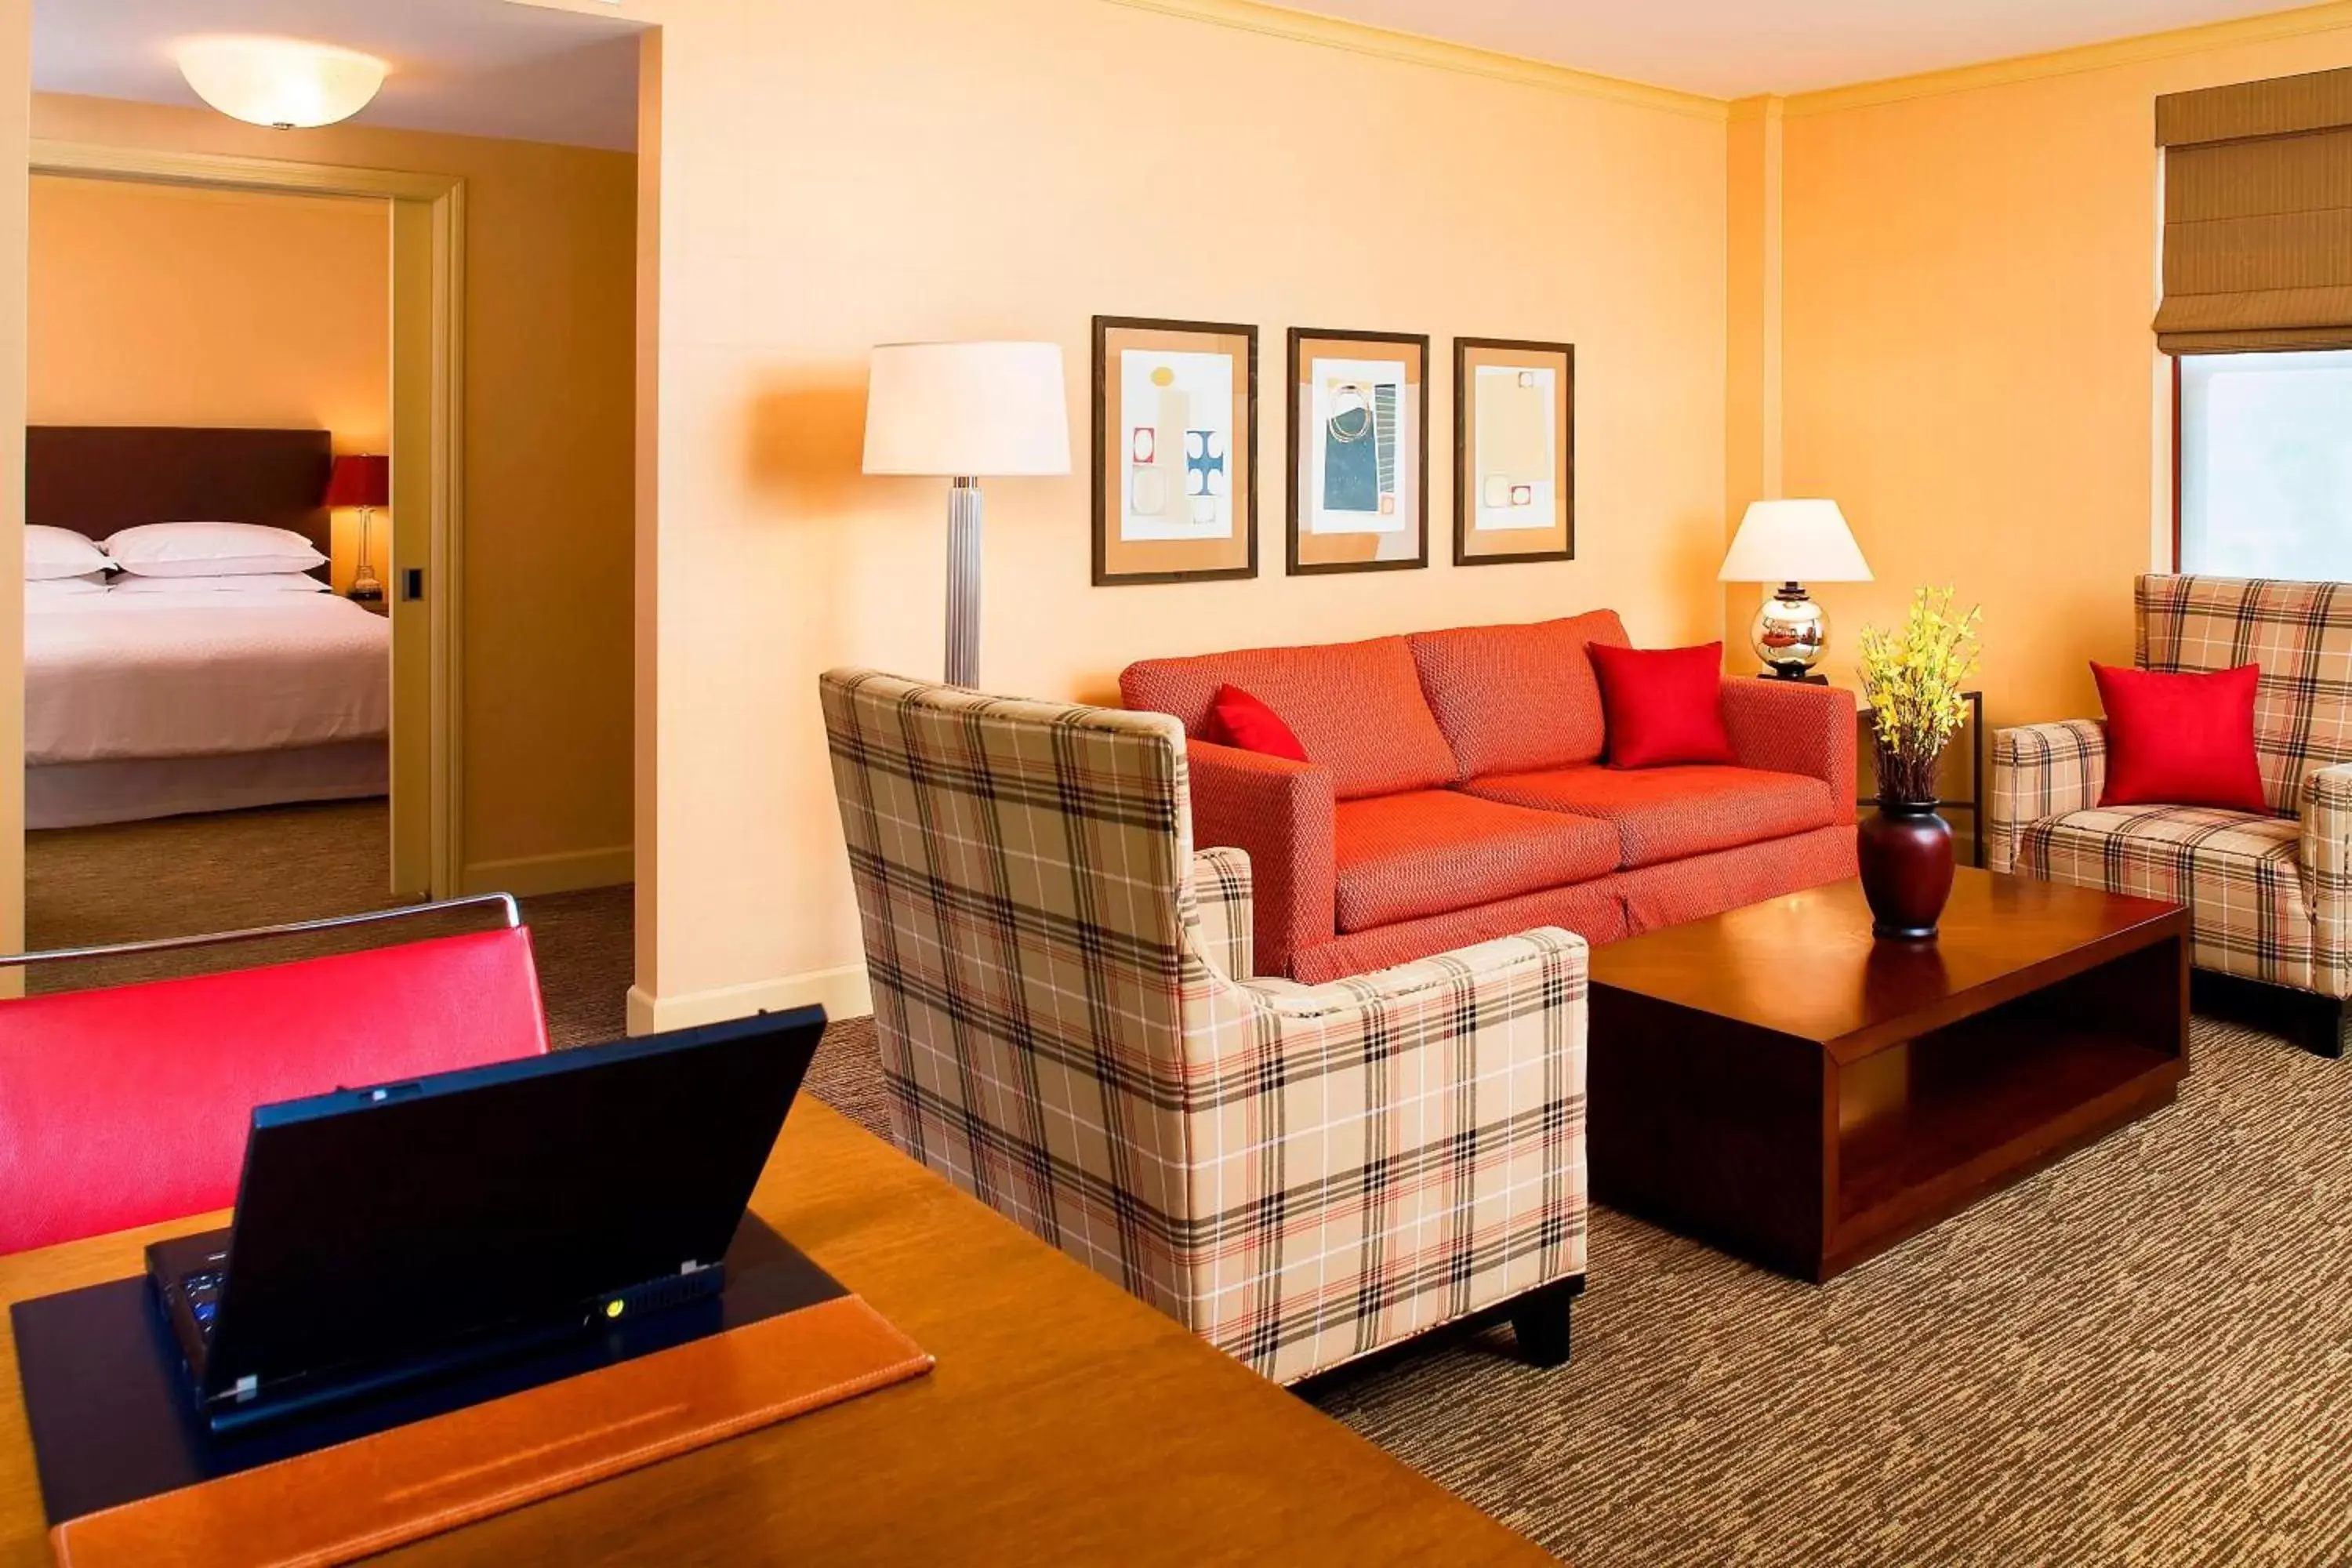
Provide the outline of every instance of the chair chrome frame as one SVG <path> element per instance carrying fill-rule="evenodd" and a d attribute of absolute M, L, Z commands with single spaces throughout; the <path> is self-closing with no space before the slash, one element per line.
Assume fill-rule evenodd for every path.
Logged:
<path fill-rule="evenodd" d="M 91 960 L 229 944 L 399 921 L 429 914 L 495 905 L 502 908 L 506 930 L 521 925 L 519 905 L 513 895 L 501 891 L 372 911 L 226 931 L 92 946 L 0 954 L 0 968 L 23 968 L 45 963 Z"/>

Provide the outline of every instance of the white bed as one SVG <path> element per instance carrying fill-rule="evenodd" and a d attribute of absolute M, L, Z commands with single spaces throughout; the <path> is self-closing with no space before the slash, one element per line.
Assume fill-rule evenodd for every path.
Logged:
<path fill-rule="evenodd" d="M 387 793 L 390 703 L 390 621 L 332 594 L 172 594 L 145 596 L 110 592 L 28 600 L 26 620 L 26 826 L 58 827 L 292 801 L 358 798 Z"/>

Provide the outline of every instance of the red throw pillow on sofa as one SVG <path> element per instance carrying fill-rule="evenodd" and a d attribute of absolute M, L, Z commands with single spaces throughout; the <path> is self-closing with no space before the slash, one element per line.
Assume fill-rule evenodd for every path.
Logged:
<path fill-rule="evenodd" d="M 1243 750 L 1301 763 L 1308 761 L 1302 745 L 1287 724 L 1268 705 L 1241 688 L 1223 684 L 1211 704 L 1217 729 L 1230 744 Z"/>
<path fill-rule="evenodd" d="M 2268 810 L 2255 750 L 2253 719 L 2259 666 L 2251 664 L 2210 674 L 2165 673 L 2103 666 L 2093 661 L 2093 671 L 2107 718 L 2106 771 L 2100 805 L 2200 805 L 2261 813 Z"/>
<path fill-rule="evenodd" d="M 1630 769 L 1687 763 L 1731 763 L 1735 759 L 1720 710 L 1722 648 L 1720 641 L 1695 647 L 1652 650 L 1613 647 L 1596 642 L 1587 647 L 1601 691 L 1607 738 L 1607 763 L 1613 767 Z"/>

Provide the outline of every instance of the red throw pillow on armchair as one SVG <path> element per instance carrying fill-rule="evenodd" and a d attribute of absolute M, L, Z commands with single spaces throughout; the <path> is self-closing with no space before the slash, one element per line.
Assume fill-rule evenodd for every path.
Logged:
<path fill-rule="evenodd" d="M 2248 665 L 2210 674 L 2167 673 L 2104 666 L 2093 661 L 2092 668 L 2107 718 L 2106 772 L 2099 805 L 2155 805 L 2210 806 L 2260 813 L 2269 810 L 2255 752 L 2253 717 L 2259 666 Z"/>
<path fill-rule="evenodd" d="M 1720 641 L 1695 647 L 1653 650 L 1613 647 L 1596 642 L 1587 646 L 1601 695 L 1607 740 L 1606 761 L 1611 767 L 1633 769 L 1685 763 L 1731 763 L 1735 759 L 1721 713 L 1722 645 Z"/>
<path fill-rule="evenodd" d="M 1265 703 L 1243 689 L 1227 684 L 1221 686 L 1211 705 L 1216 731 L 1227 743 L 1243 750 L 1301 763 L 1308 761 L 1301 744 L 1289 726 Z"/>

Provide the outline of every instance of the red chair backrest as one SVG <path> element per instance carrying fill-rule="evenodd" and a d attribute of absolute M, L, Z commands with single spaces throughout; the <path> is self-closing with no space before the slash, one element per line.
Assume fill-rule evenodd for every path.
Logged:
<path fill-rule="evenodd" d="M 517 927 L 216 974 L 0 1002 L 0 1255 L 230 1205 L 236 1195 L 251 1111 L 256 1105 L 546 1053 L 548 1041 L 528 928 Z"/>

